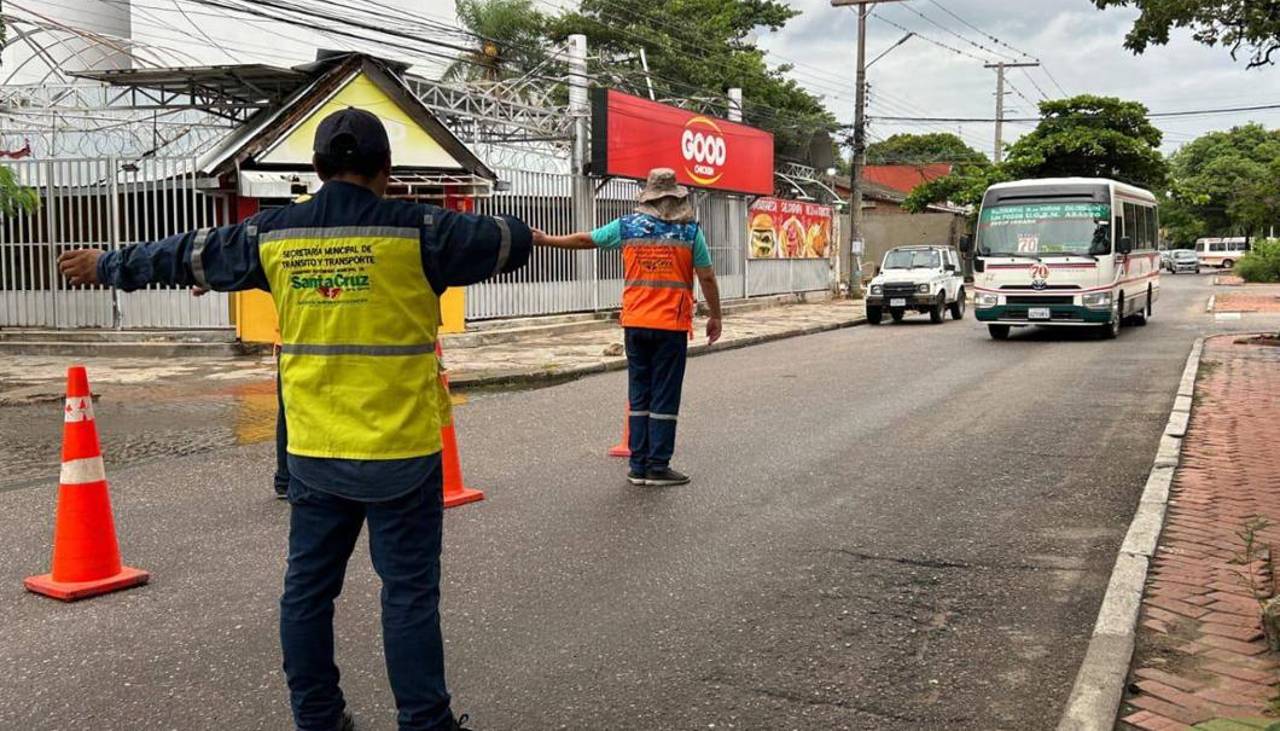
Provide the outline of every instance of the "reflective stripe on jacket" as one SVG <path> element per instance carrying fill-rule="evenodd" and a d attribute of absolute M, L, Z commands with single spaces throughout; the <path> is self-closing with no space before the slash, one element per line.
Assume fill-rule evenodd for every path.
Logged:
<path fill-rule="evenodd" d="M 693 251 L 698 229 L 698 223 L 670 223 L 645 214 L 633 214 L 621 218 L 622 244 L 625 282 L 621 320 L 622 327 L 637 327 L 664 330 L 691 331 L 694 311 L 693 285 L 694 279 Z"/>
<path fill-rule="evenodd" d="M 439 300 L 425 276 L 421 253 L 421 230 L 417 227 L 379 226 L 280 228 L 259 235 L 259 252 L 281 321 L 281 378 L 289 438 L 288 453 L 300 456 L 366 460 L 390 460 L 429 455 L 441 450 L 440 430 L 449 413 L 449 402 L 438 377 L 438 362 L 434 350 L 440 319 Z"/>

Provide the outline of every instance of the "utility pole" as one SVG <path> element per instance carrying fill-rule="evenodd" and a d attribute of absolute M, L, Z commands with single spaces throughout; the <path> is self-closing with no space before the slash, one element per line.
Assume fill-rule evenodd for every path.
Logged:
<path fill-rule="evenodd" d="M 830 0 L 833 7 L 856 6 L 858 15 L 858 40 L 856 70 L 855 114 L 851 168 L 850 227 L 849 235 L 840 241 L 842 270 L 849 271 L 849 295 L 855 299 L 861 298 L 861 256 L 853 252 L 854 241 L 864 241 L 862 202 L 862 179 L 866 161 L 866 57 L 867 23 L 871 8 L 877 0 Z M 878 0 L 883 2 L 893 2 L 902 0 Z M 848 268 L 843 267 L 847 261 Z"/>
<path fill-rule="evenodd" d="M 590 109 L 586 35 L 575 34 L 568 37 L 567 61 L 569 77 L 569 115 L 572 121 L 571 191 L 573 226 L 576 230 L 590 230 L 595 227 L 594 190 L 587 169 L 590 162 Z M 599 269 L 599 251 L 578 251 L 575 256 L 579 271 L 590 270 L 593 283 L 593 309 L 600 310 L 601 300 Z"/>
<path fill-rule="evenodd" d="M 995 129 L 995 147 L 993 155 L 993 161 L 996 165 L 1001 163 L 1003 155 L 1002 147 L 1003 141 L 1004 99 L 1006 95 L 1005 86 L 1005 70 L 1009 68 L 1031 68 L 1040 66 L 1039 62 L 1022 62 L 1018 63 L 998 62 L 985 64 L 985 68 L 995 69 L 997 74 Z"/>

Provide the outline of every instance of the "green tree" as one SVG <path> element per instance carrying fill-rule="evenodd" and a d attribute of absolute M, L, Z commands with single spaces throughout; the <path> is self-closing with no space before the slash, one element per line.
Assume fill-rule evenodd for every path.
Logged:
<path fill-rule="evenodd" d="M 38 194 L 34 191 L 21 185 L 12 168 L 5 166 L 0 166 L 0 216 L 10 216 L 25 210 L 34 210 L 39 204 Z M 0 18 L 0 48 L 3 48 L 6 35 L 5 23 Z"/>
<path fill-rule="evenodd" d="M 1273 54 L 1280 50 L 1280 8 L 1274 0 L 1092 0 L 1099 9 L 1135 6 L 1141 11 L 1125 39 L 1125 47 L 1137 54 L 1145 52 L 1150 45 L 1167 45 L 1172 28 L 1191 28 L 1194 40 L 1206 45 L 1228 47 L 1234 61 L 1242 50 L 1249 54 L 1248 69 L 1274 64 Z"/>
<path fill-rule="evenodd" d="M 575 32 L 587 35 L 594 71 L 623 79 L 637 90 L 646 88 L 643 71 L 636 59 L 641 47 L 645 51 L 656 93 L 662 98 L 688 98 L 718 96 L 731 87 L 743 88 L 745 122 L 773 132 L 779 155 L 803 157 L 817 130 L 834 131 L 836 122 L 819 99 L 785 76 L 788 66 L 769 67 L 764 53 L 750 40 L 759 29 L 779 30 L 799 12 L 775 0 L 584 0 L 577 11 L 567 12 L 552 23 L 552 36 L 560 40 Z"/>
<path fill-rule="evenodd" d="M 957 135 L 950 133 L 931 133 L 929 134 L 896 134 L 883 141 L 873 143 L 867 147 L 867 159 L 869 164 L 921 164 L 940 163 L 989 165 L 986 156 L 969 146 Z"/>
<path fill-rule="evenodd" d="M 1166 207 L 1162 218 L 1173 242 L 1185 245 L 1199 237 L 1235 234 L 1252 235 L 1280 222 L 1280 131 L 1269 131 L 1257 123 L 1203 135 L 1179 150 L 1170 160 L 1172 182 Z"/>
<path fill-rule="evenodd" d="M 22 211 L 34 210 L 39 204 L 38 196 L 35 191 L 20 184 L 11 168 L 7 167 L 0 167 L 0 216 L 10 216 Z"/>
<path fill-rule="evenodd" d="M 999 166 L 961 166 L 947 177 L 924 184 L 913 191 L 906 204 L 910 210 L 921 210 L 930 203 L 949 201 L 963 205 L 978 206 L 985 188 L 996 182 L 1020 179 L 1075 176 L 1112 178 L 1160 192 L 1166 188 L 1168 176 L 1168 165 L 1159 151 L 1163 134 L 1147 119 L 1147 108 L 1141 104 L 1113 98 L 1083 95 L 1072 98 L 1040 102 L 1041 120 L 1036 129 L 1010 146 L 1005 161 Z"/>
<path fill-rule="evenodd" d="M 456 9 L 459 21 L 475 36 L 476 48 L 451 64 L 444 72 L 443 79 L 449 81 L 473 82 L 477 81 L 496 82 L 521 76 L 547 59 L 545 40 L 548 18 L 533 7 L 531 0 L 457 0 Z"/>

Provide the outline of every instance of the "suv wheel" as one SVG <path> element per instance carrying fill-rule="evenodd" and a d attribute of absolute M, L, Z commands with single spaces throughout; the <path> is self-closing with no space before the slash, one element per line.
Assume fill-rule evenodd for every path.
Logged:
<path fill-rule="evenodd" d="M 931 323 L 938 324 L 944 322 L 944 318 L 946 310 L 946 296 L 945 291 L 940 292 L 933 307 L 929 312 Z"/>
<path fill-rule="evenodd" d="M 951 315 L 954 320 L 960 320 L 963 318 L 967 304 L 967 296 L 963 287 L 959 289 L 956 300 L 950 306 L 950 311 Z"/>
<path fill-rule="evenodd" d="M 883 313 L 881 306 L 868 306 L 866 309 L 866 316 L 869 324 L 874 325 L 878 325 L 882 323 Z"/>

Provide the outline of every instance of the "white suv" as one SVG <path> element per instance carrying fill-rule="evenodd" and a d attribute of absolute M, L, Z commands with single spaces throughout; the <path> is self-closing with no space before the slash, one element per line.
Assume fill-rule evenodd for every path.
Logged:
<path fill-rule="evenodd" d="M 950 246 L 899 246 L 886 253 L 879 271 L 872 280 L 866 302 L 867 321 L 874 325 L 880 324 L 886 310 L 895 323 L 901 321 L 908 311 L 929 314 L 933 323 L 942 323 L 948 308 L 954 320 L 959 320 L 965 315 L 966 297 L 958 252 Z"/>

